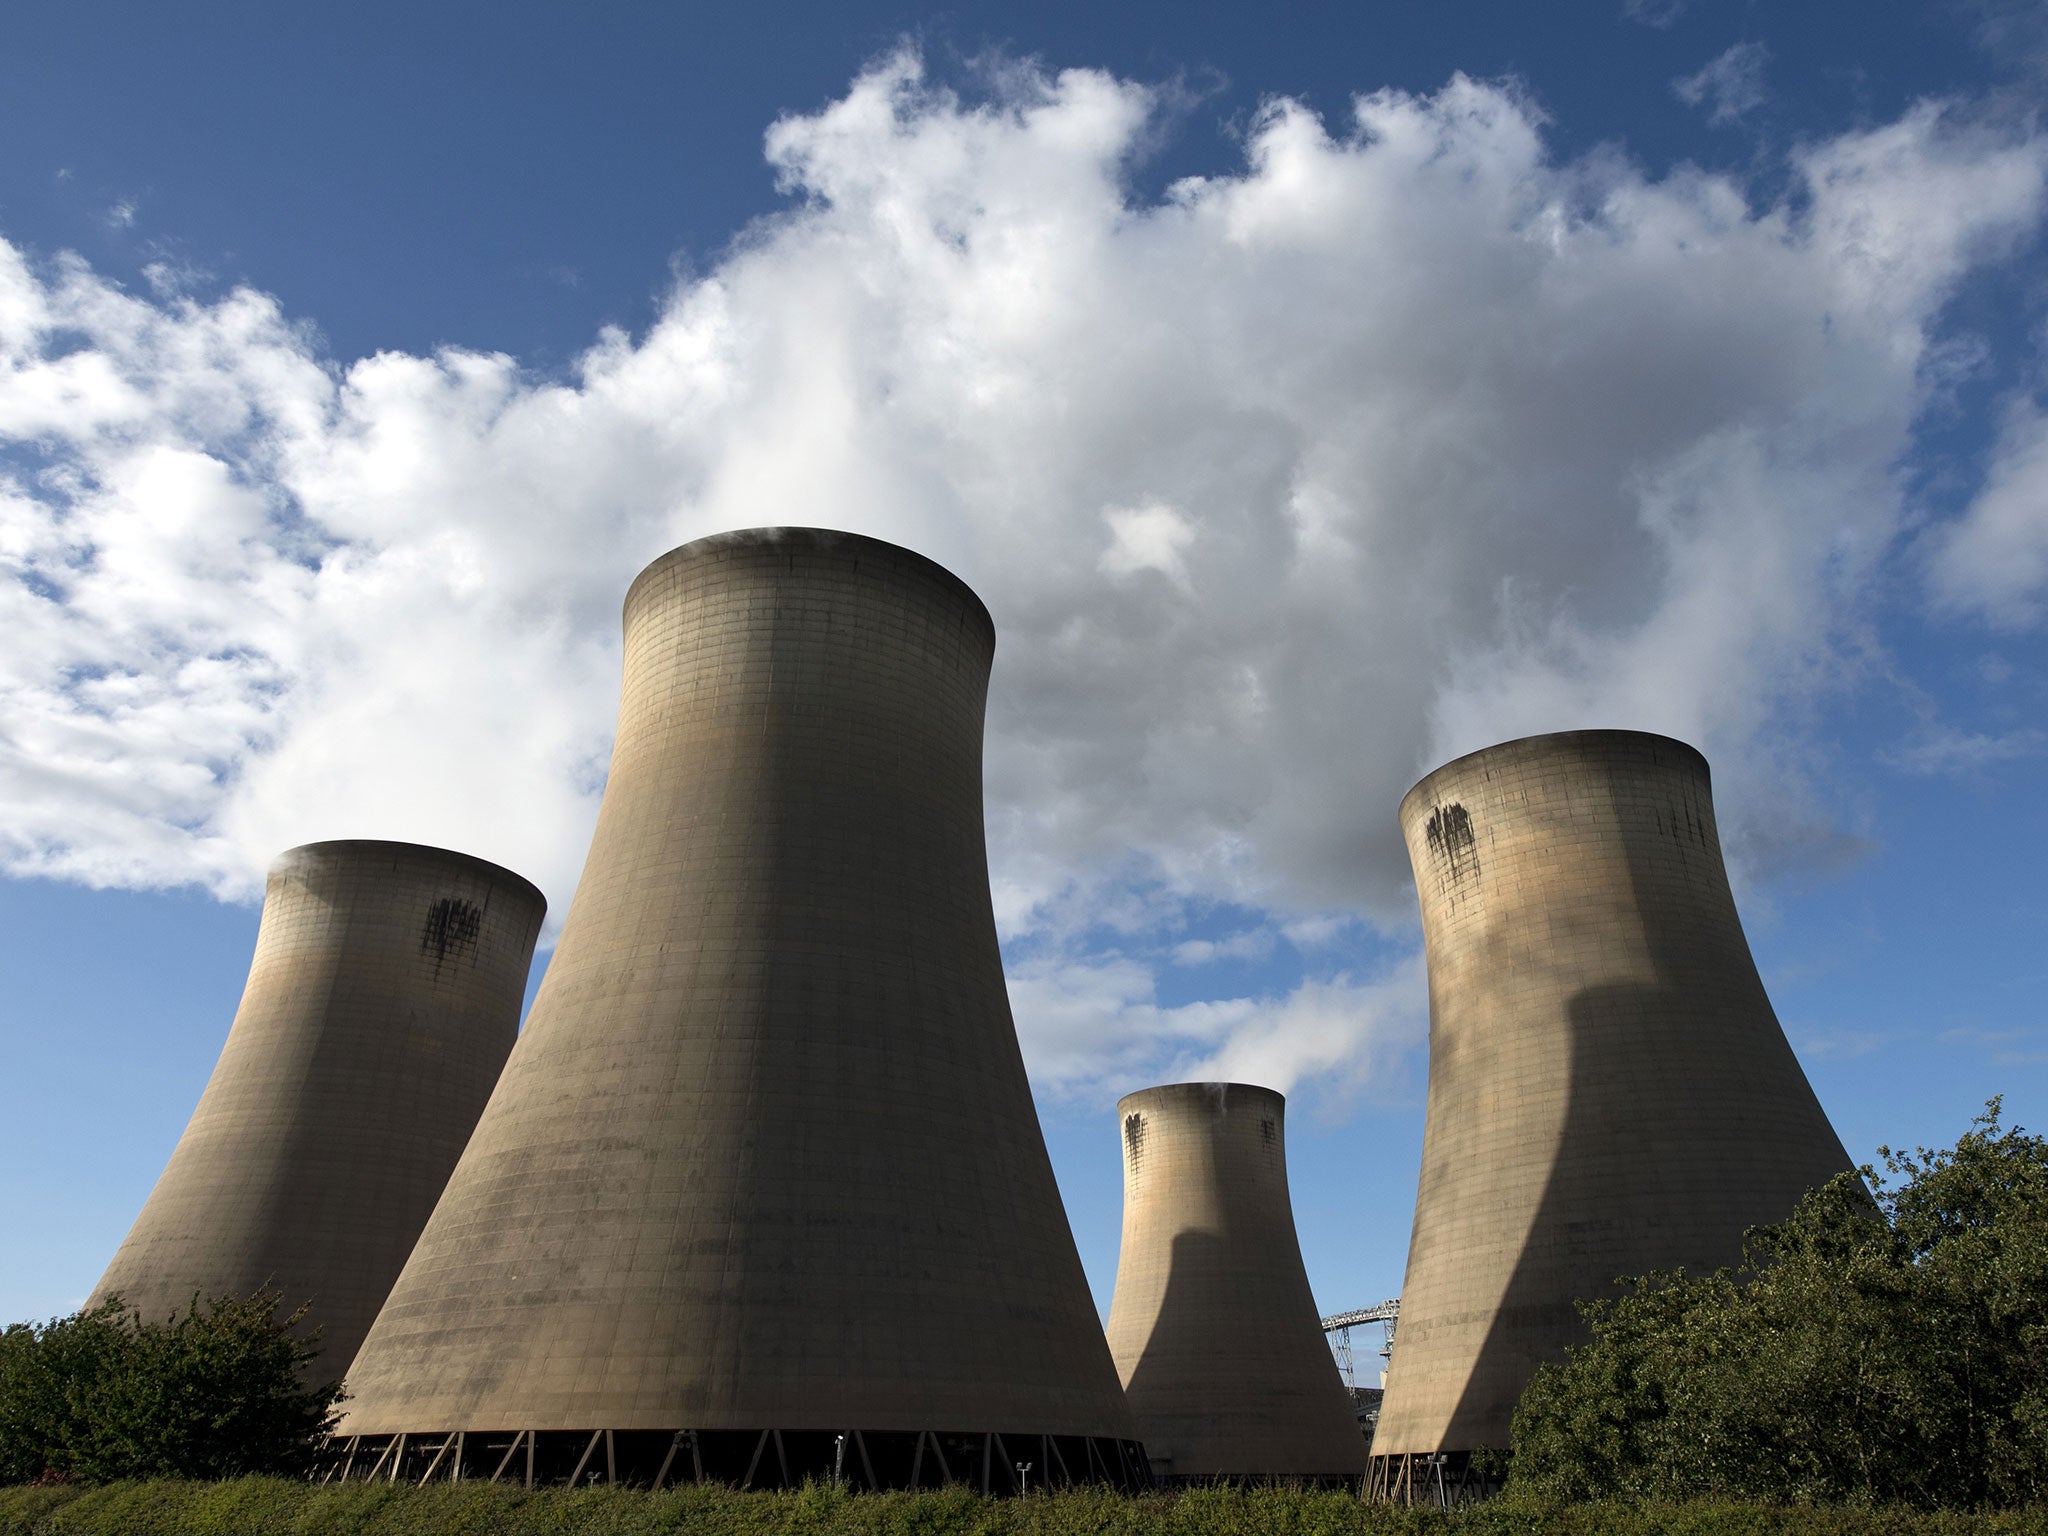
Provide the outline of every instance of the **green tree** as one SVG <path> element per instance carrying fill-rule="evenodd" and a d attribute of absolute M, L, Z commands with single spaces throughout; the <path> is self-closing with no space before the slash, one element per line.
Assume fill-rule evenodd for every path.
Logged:
<path fill-rule="evenodd" d="M 197 1299 L 184 1314 L 152 1324 L 114 1297 L 91 1309 L 41 1325 L 15 1325 L 0 1335 L 0 1481 L 21 1482 L 54 1475 L 98 1482 L 151 1475 L 219 1479 L 254 1472 L 302 1471 L 333 1422 L 340 1384 L 306 1385 L 319 1344 L 297 1332 L 304 1311 L 279 1319 L 275 1294 L 266 1291 L 250 1298 Z"/>
<path fill-rule="evenodd" d="M 29 1482 L 51 1471 L 62 1472 L 67 1458 L 61 1449 L 86 1435 L 83 1406 L 113 1369 L 112 1363 L 125 1347 L 122 1308 L 114 1302 L 42 1325 L 15 1324 L 0 1332 L 0 1483 Z"/>
<path fill-rule="evenodd" d="M 2048 1500 L 2048 1143 L 2017 1128 L 2001 1129 L 1996 1099 L 1951 1150 L 1882 1153 L 1888 1178 L 1867 1168 L 1811 1193 L 1787 1223 L 1750 1232 L 1740 1268 L 1703 1277 L 1657 1273 L 1629 1281 L 1623 1296 L 1582 1304 L 1594 1341 L 1537 1373 L 1514 1419 L 1514 1485 L 1554 1496 L 1737 1497 L 2011 1507 Z"/>

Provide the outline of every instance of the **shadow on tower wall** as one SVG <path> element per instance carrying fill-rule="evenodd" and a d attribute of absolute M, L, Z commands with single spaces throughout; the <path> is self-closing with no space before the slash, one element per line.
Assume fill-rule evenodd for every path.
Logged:
<path fill-rule="evenodd" d="M 1155 1456 L 1173 1456 L 1186 1436 L 1202 1434 L 1198 1420 L 1184 1410 L 1191 1397 L 1198 1402 L 1217 1373 L 1213 1362 L 1220 1348 L 1237 1354 L 1244 1325 L 1256 1330 L 1264 1317 L 1219 1304 L 1235 1294 L 1226 1241 L 1211 1233 L 1183 1232 L 1173 1237 L 1167 1281 L 1153 1326 L 1126 1386 L 1126 1396 L 1141 1421 L 1171 1423 L 1171 1441 L 1147 1446 Z M 1217 1329 L 1228 1315 L 1230 1333 L 1220 1339 Z"/>
<path fill-rule="evenodd" d="M 1350 1485 L 1362 1471 L 1366 1454 L 1335 1362 L 1322 1335 L 1306 1285 L 1298 1297 L 1275 1274 L 1286 1267 L 1267 1253 L 1210 1233 L 1183 1232 L 1173 1237 L 1166 1283 L 1156 1319 L 1128 1379 L 1126 1397 L 1145 1432 L 1147 1449 L 1167 1476 L 1251 1482 L 1281 1478 Z"/>
<path fill-rule="evenodd" d="M 1785 1219 L 1804 1193 L 1850 1165 L 1770 1007 L 1736 915 L 1704 786 L 1681 785 L 1658 807 L 1633 809 L 1620 820 L 1628 887 L 1653 981 L 1588 986 L 1571 995 L 1560 1022 L 1558 1048 L 1568 1056 L 1566 1107 L 1544 1195 L 1443 1442 L 1448 1449 L 1508 1446 L 1513 1407 L 1538 1366 L 1589 1338 L 1574 1301 L 1618 1293 L 1617 1279 L 1657 1269 L 1702 1272 L 1737 1262 L 1746 1228 Z"/>

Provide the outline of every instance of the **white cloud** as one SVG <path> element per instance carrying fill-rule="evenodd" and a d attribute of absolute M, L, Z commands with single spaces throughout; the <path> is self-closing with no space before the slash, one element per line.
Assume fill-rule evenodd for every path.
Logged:
<path fill-rule="evenodd" d="M 1687 0 L 1623 0 L 1622 15 L 1626 18 L 1659 30 L 1668 29 L 1679 19 L 1688 7 Z"/>
<path fill-rule="evenodd" d="M 1733 123 L 1768 99 L 1763 76 L 1769 60 L 1769 50 L 1760 42 L 1751 41 L 1733 45 L 1695 73 L 1672 81 L 1672 89 L 1679 99 L 1692 106 L 1711 104 L 1709 122 L 1718 125 Z"/>
<path fill-rule="evenodd" d="M 1273 951 L 1276 937 L 1272 930 L 1262 928 L 1244 930 L 1216 940 L 1185 940 L 1173 946 L 1171 953 L 1173 963 L 1182 966 L 1204 965 L 1226 960 L 1260 960 Z"/>
<path fill-rule="evenodd" d="M 1111 542 L 1098 561 L 1099 569 L 1110 576 L 1127 576 L 1148 570 L 1163 575 L 1185 593 L 1191 593 L 1192 586 L 1182 552 L 1195 538 L 1195 529 L 1185 517 L 1170 507 L 1156 503 L 1137 508 L 1105 510 L 1104 519 L 1110 530 Z"/>
<path fill-rule="evenodd" d="M 1151 968 L 1119 955 L 1024 964 L 1009 976 L 1012 1005 L 1028 1049 L 1034 1081 L 1055 1093 L 1097 1090 L 1118 1094 L 1163 1081 L 1246 1081 L 1290 1093 L 1307 1083 L 1314 1099 L 1340 1102 L 1382 1074 L 1427 1036 L 1426 983 L 1420 953 L 1413 953 L 1366 982 L 1346 974 L 1306 979 L 1281 995 L 1217 999 L 1164 1008 L 1157 1002 Z"/>
<path fill-rule="evenodd" d="M 2048 748 L 2048 734 L 2029 728 L 1997 733 L 1970 732 L 1933 724 L 1887 754 L 1889 762 L 1907 773 L 1921 776 L 1964 775 L 1980 771 L 1995 764 L 2036 757 Z"/>
<path fill-rule="evenodd" d="M 1859 1059 L 1884 1049 L 1893 1037 L 1886 1032 L 1841 1028 L 1800 1031 L 1796 1036 L 1797 1047 L 1803 1058 L 1816 1061 L 1846 1061 Z"/>
<path fill-rule="evenodd" d="M 1944 1030 L 1939 1038 L 1945 1043 L 1961 1046 L 1975 1046 L 1985 1051 L 1996 1066 L 2011 1067 L 2048 1064 L 2048 1031 L 2032 1028 L 1994 1030 L 1976 1026 L 1961 1026 Z"/>
<path fill-rule="evenodd" d="M 1964 17 L 1973 21 L 1974 40 L 1995 68 L 2021 76 L 2048 74 L 2048 11 L 2036 0 L 1961 0 L 1957 8 Z"/>
<path fill-rule="evenodd" d="M 1346 974 L 1327 980 L 1307 980 L 1279 1001 L 1219 1006 L 1244 1010 L 1230 1021 L 1227 1037 L 1210 1054 L 1182 1065 L 1172 1076 L 1180 1080 L 1251 1082 L 1292 1093 L 1300 1083 L 1311 1083 L 1322 1095 L 1340 1097 L 1385 1074 L 1428 1035 L 1426 974 L 1419 951 L 1373 981 L 1356 982 Z"/>
<path fill-rule="evenodd" d="M 1999 444 L 1979 492 L 1960 521 L 1941 532 L 1933 548 L 1931 575 L 1937 595 L 1951 607 L 1976 611 L 2004 626 L 2026 627 L 2040 620 L 2044 595 L 2048 595 L 2048 411 L 2032 398 L 2021 398 L 2009 408 Z"/>
<path fill-rule="evenodd" d="M 1779 813 L 1788 714 L 1851 666 L 1875 573 L 1901 526 L 1898 482 L 1943 302 L 1973 264 L 1995 259 L 2039 219 L 2043 144 L 1960 129 L 1935 105 L 1803 153 L 1798 207 L 1752 207 L 1735 183 L 1687 169 L 1656 180 L 1610 154 L 1561 164 L 1514 93 L 1457 78 L 1436 95 L 1370 94 L 1338 132 L 1284 100 L 1251 127 L 1243 165 L 1134 203 L 1125 172 L 1155 131 L 1158 96 L 1100 73 L 1009 70 L 981 105 L 932 89 L 905 55 L 766 138 L 791 206 L 672 293 L 645 335 L 604 332 L 566 378 L 534 379 L 509 357 L 462 352 L 335 360 L 262 294 L 134 296 L 69 257 L 41 265 L 0 246 L 0 710 L 0 856 L 8 870 L 119 884 L 195 882 L 246 895 L 276 850 L 317 836 L 397 836 L 463 847 L 525 871 L 564 909 L 595 810 L 615 701 L 619 597 L 642 563 L 691 536 L 765 522 L 822 522 L 900 540 L 954 567 L 988 600 L 1001 636 L 988 734 L 991 856 L 1005 931 L 1052 960 L 1018 966 L 1018 1012 L 1041 1079 L 1081 1085 L 1186 1070 L 1340 1077 L 1401 1031 L 1400 972 L 1345 981 L 1330 950 L 1284 996 L 1159 1010 L 1142 964 L 1087 937 L 1141 931 L 1164 966 L 1193 903 L 1236 901 L 1264 925 L 1331 942 L 1349 913 L 1386 925 L 1413 921 L 1393 807 L 1417 773 L 1446 756 L 1522 732 L 1607 724 L 1674 731 L 1714 756 L 1728 824 Z"/>

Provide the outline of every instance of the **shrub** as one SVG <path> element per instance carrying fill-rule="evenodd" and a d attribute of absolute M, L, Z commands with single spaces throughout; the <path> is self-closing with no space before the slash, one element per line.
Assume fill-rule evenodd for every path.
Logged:
<path fill-rule="evenodd" d="M 0 1483 L 56 1478 L 94 1482 L 161 1476 L 221 1479 L 251 1472 L 301 1472 L 333 1422 L 340 1384 L 308 1386 L 305 1379 L 318 1345 L 295 1331 L 303 1312 L 279 1320 L 275 1295 L 265 1291 L 252 1298 L 195 1299 L 186 1313 L 152 1324 L 113 1297 L 94 1308 L 38 1326 L 17 1324 L 0 1335 Z"/>
<path fill-rule="evenodd" d="M 2048 1499 L 2048 1143 L 2016 1127 L 2002 1131 L 1996 1099 L 1951 1150 L 1881 1154 L 1896 1184 L 1867 1168 L 1810 1194 L 1788 1222 L 1748 1233 L 1742 1266 L 1712 1275 L 1653 1274 L 1629 1282 L 1626 1295 L 1582 1305 L 1594 1341 L 1538 1372 L 1515 1415 L 1513 1487 L 1563 1499 L 1622 1497 L 1838 1500 L 1962 1508 L 2027 1506 Z"/>

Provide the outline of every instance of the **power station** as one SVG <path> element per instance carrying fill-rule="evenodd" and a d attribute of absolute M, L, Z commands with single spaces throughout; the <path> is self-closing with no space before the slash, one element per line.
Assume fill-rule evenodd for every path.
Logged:
<path fill-rule="evenodd" d="M 310 1302 L 307 1324 L 321 1329 L 320 1377 L 339 1378 L 362 1341 L 429 1216 L 510 1052 L 545 903 L 539 891 L 514 873 L 463 854 L 391 841 L 334 841 L 295 847 L 272 864 L 247 985 L 212 1077 L 153 1192 L 94 1292 L 94 1302 L 116 1294 L 152 1322 L 183 1312 L 195 1299 L 276 1290 L 285 1313 Z"/>
<path fill-rule="evenodd" d="M 790 1487 L 811 1476 L 869 1489 L 964 1485 L 991 1494 L 1094 1482 L 1299 1479 L 1356 1483 L 1397 1501 L 1477 1491 L 1531 1375 L 1585 1336 L 1575 1305 L 1633 1274 L 1734 1264 L 1747 1228 L 1784 1220 L 1806 1192 L 1851 1167 L 1772 1012 L 1728 887 L 1704 757 L 1675 739 L 1615 730 L 1526 737 L 1454 760 L 1420 780 L 1399 807 L 1421 907 L 1432 1022 L 1423 1157 L 1398 1330 L 1369 1447 L 1323 1330 L 1395 1319 L 1396 1302 L 1319 1321 L 1293 1224 L 1280 1093 L 1240 1083 L 1173 1083 L 1123 1098 L 1123 1242 L 1106 1338 L 1095 1312 L 1027 1084 L 996 942 L 983 827 L 980 753 L 995 628 L 975 593 L 933 561 L 885 542 L 827 530 L 771 527 L 695 540 L 648 565 L 626 594 L 620 719 L 598 824 L 574 901 L 523 1035 L 517 1015 L 546 904 L 529 882 L 470 856 L 397 842 L 322 842 L 291 850 L 272 866 L 248 986 L 211 1079 L 157 1186 L 97 1288 L 160 1321 L 200 1298 L 270 1289 L 322 1331 L 322 1379 L 345 1371 L 349 1393 L 327 1476 Z"/>
<path fill-rule="evenodd" d="M 1472 1450 L 1507 1447 L 1514 1404 L 1538 1365 L 1584 1337 L 1574 1300 L 1612 1293 L 1615 1277 L 1678 1267 L 1697 1272 L 1736 1262 L 1745 1228 L 1786 1218 L 1804 1193 L 1850 1166 L 1773 1013 L 1740 926 L 1721 855 L 1705 758 L 1679 741 L 1629 731 L 1585 731 L 1517 740 L 1449 762 L 1411 788 L 1399 811 L 1420 897 L 1431 1009 L 1428 1103 L 1422 1167 L 1395 1350 L 1373 1444 L 1372 1488 L 1396 1499 L 1419 1493 L 1422 1480 L 1464 1470 Z"/>
<path fill-rule="evenodd" d="M 1226 1083 L 1185 1083 L 1144 1089 L 1118 1101 L 1125 1169 L 1122 1244 L 1107 1337 L 1155 1472 L 1177 1480 L 1294 1478 L 1356 1481 L 1366 1469 L 1366 1444 L 1324 1333 L 1299 1250 L 1287 1182 L 1283 1095 L 1263 1087 Z"/>
<path fill-rule="evenodd" d="M 526 1028 L 432 1217 L 350 1371 L 339 1450 L 342 1475 L 787 1485 L 811 1474 L 865 1487 L 963 1483 L 992 1492 L 1093 1480 L 1137 1487 L 1149 1476 L 1047 1158 L 1008 1005 L 988 886 L 980 754 L 994 625 L 970 589 L 929 559 L 867 537 L 790 527 L 713 536 L 672 551 L 639 574 L 624 603 L 624 687 L 609 780 L 584 873 Z"/>

